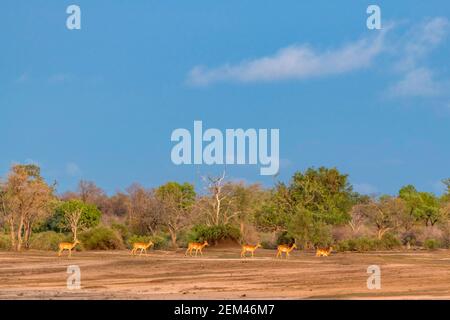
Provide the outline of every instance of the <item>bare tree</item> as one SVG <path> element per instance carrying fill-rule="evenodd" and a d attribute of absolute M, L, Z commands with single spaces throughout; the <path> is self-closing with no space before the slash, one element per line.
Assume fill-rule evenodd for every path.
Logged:
<path fill-rule="evenodd" d="M 66 209 L 64 210 L 67 223 L 71 230 L 73 234 L 73 239 L 74 241 L 78 240 L 77 235 L 78 228 L 81 227 L 80 224 L 80 220 L 83 213 L 83 208 L 75 208 L 72 210 Z"/>
<path fill-rule="evenodd" d="M 406 209 L 405 203 L 402 199 L 394 197 L 386 196 L 376 201 L 371 201 L 370 203 L 362 205 L 360 207 L 363 213 L 367 217 L 367 221 L 372 225 L 375 226 L 377 233 L 377 238 L 381 239 L 386 232 L 394 230 L 398 228 L 401 222 L 401 217 Z"/>
<path fill-rule="evenodd" d="M 364 222 L 366 218 L 364 210 L 366 208 L 364 204 L 357 204 L 352 207 L 350 214 L 351 218 L 348 224 L 352 230 L 354 234 L 358 233 Z"/>

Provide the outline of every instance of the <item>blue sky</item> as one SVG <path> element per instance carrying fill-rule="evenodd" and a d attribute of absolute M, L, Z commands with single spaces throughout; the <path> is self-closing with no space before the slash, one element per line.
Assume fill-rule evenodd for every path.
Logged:
<path fill-rule="evenodd" d="M 282 1 L 152 1 L 136 0 L 126 3 L 118 0 L 40 1 L 4 0 L 0 12 L 1 43 L 0 48 L 0 175 L 4 176 L 13 162 L 38 162 L 48 180 L 57 180 L 59 192 L 75 188 L 80 179 L 92 180 L 109 193 L 123 189 L 135 181 L 150 187 L 172 180 L 193 182 L 200 187 L 202 175 L 220 172 L 221 167 L 175 166 L 170 160 L 171 132 L 178 127 L 192 130 L 194 120 L 202 120 L 206 128 L 280 128 L 281 171 L 277 179 L 288 181 L 294 172 L 312 166 L 334 166 L 348 174 L 357 191 L 368 193 L 395 193 L 403 185 L 412 183 L 422 190 L 441 192 L 439 180 L 450 177 L 450 104 L 449 35 L 450 3 L 446 1 Z M 228 166 L 227 173 L 230 178 L 271 185 L 275 178 L 259 176 L 259 166 Z M 71 4 L 80 5 L 82 13 L 82 30 L 69 31 L 66 27 L 66 7 Z M 381 7 L 383 30 L 367 30 L 366 7 L 374 3 Z"/>

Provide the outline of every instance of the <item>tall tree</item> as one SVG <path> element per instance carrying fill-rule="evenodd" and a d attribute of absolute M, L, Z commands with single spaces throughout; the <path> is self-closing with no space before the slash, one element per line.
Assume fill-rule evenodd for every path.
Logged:
<path fill-rule="evenodd" d="M 188 225 L 190 221 L 190 217 L 196 197 L 194 186 L 188 183 L 180 184 L 176 182 L 169 182 L 156 189 L 155 193 L 157 198 L 161 203 L 161 207 L 163 211 L 163 216 L 162 221 L 169 231 L 171 238 L 173 247 L 177 248 L 177 233 Z"/>
<path fill-rule="evenodd" d="M 1 183 L 1 195 L 2 202 L 1 211 L 9 225 L 12 246 L 15 250 L 20 251 L 24 243 L 27 248 L 32 231 L 32 227 L 36 220 L 49 214 L 51 208 L 50 205 L 53 198 L 53 188 L 48 185 L 40 175 L 40 168 L 35 165 L 14 165 L 11 169 L 6 182 Z"/>
<path fill-rule="evenodd" d="M 388 196 L 384 196 L 377 200 L 374 200 L 370 203 L 361 205 L 360 209 L 365 216 L 369 224 L 375 227 L 378 239 L 382 239 L 383 236 L 389 231 L 395 231 L 399 226 L 401 222 L 401 218 L 403 215 L 406 209 L 405 201 L 400 198 Z"/>
<path fill-rule="evenodd" d="M 55 214 L 52 219 L 54 225 L 61 230 L 70 230 L 73 235 L 74 241 L 77 240 L 78 231 L 81 230 L 94 227 L 100 223 L 101 213 L 99 209 L 95 205 L 84 203 L 83 201 L 76 199 L 61 202 L 57 207 Z"/>

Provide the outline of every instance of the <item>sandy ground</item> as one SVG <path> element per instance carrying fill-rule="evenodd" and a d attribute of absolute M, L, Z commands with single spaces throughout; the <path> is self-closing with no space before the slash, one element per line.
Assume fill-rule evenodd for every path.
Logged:
<path fill-rule="evenodd" d="M 221 249 L 207 248 L 203 257 L 185 257 L 184 252 L 150 251 L 148 256 L 133 257 L 126 251 L 96 252 L 75 252 L 71 259 L 64 257 L 58 258 L 54 252 L 31 251 L 20 253 L 0 252 L 0 299 L 368 299 L 450 299 L 450 250 L 433 251 L 358 253 L 338 253 L 326 258 L 316 258 L 312 252 L 294 252 L 289 260 L 274 260 L 275 251 L 258 249 L 255 259 L 239 259 L 239 248 Z M 382 288 L 376 291 L 367 289 L 368 265 L 380 265 Z M 67 290 L 68 265 L 79 265 L 81 272 L 81 290 Z"/>

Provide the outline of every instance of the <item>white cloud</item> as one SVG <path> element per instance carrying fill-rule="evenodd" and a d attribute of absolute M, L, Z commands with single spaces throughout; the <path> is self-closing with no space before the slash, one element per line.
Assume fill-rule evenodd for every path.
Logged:
<path fill-rule="evenodd" d="M 273 81 L 289 79 L 305 79 L 324 76 L 341 74 L 365 68 L 371 65 L 373 61 L 383 50 L 384 35 L 385 31 L 378 33 L 376 37 L 369 37 L 348 44 L 338 49 L 320 52 L 307 45 L 295 45 L 283 48 L 273 55 L 246 61 L 233 65 L 229 64 L 213 68 L 209 68 L 202 66 L 197 66 L 192 69 L 188 78 L 188 82 L 194 85 L 208 85 L 217 82 L 227 81 L 244 82 L 258 82 Z"/>
<path fill-rule="evenodd" d="M 428 19 L 416 27 L 414 27 L 406 34 L 405 38 L 402 42 L 403 50 L 403 56 L 399 65 L 406 69 L 410 69 L 415 68 L 417 63 L 424 58 L 433 50 L 439 46 L 445 39 L 448 33 L 450 24 L 447 18 L 437 17 L 436 18 Z"/>
<path fill-rule="evenodd" d="M 357 184 L 353 184 L 353 190 L 361 194 L 369 195 L 373 195 L 377 193 L 378 193 L 378 189 L 374 186 L 370 184 L 366 183 L 359 183 L 361 184 L 355 183 Z"/>
<path fill-rule="evenodd" d="M 399 60 L 396 65 L 395 68 L 401 77 L 398 81 L 388 88 L 388 94 L 392 97 L 429 97 L 439 95 L 448 91 L 449 85 L 448 80 L 437 80 L 434 73 L 430 68 L 423 66 L 424 61 L 427 56 L 441 44 L 443 43 L 448 33 L 450 24 L 447 18 L 438 17 L 429 19 L 415 27 L 405 34 L 403 38 L 396 47 L 399 52 Z"/>
<path fill-rule="evenodd" d="M 401 80 L 388 89 L 391 96 L 401 96 L 418 97 L 435 96 L 441 94 L 444 90 L 444 84 L 437 82 L 434 78 L 433 72 L 427 68 L 419 68 L 408 71 Z"/>
<path fill-rule="evenodd" d="M 81 170 L 77 164 L 72 162 L 70 162 L 66 164 L 66 171 L 67 175 L 72 176 L 70 177 L 75 177 L 81 175 Z"/>

